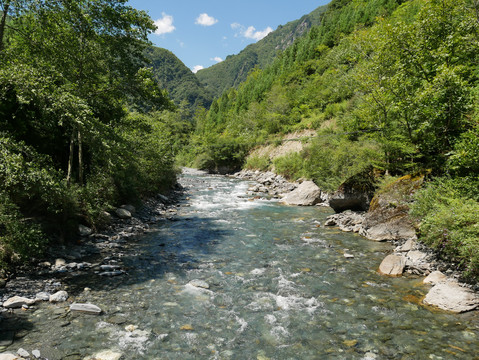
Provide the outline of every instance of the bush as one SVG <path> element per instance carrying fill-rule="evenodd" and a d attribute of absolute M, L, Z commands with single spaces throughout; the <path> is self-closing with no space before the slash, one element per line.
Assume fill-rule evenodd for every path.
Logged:
<path fill-rule="evenodd" d="M 463 271 L 464 279 L 477 281 L 479 277 L 479 202 L 463 195 L 455 185 L 455 181 L 450 179 L 438 179 L 416 194 L 416 200 L 411 209 L 411 215 L 420 221 L 419 226 L 420 234 L 419 239 L 436 250 L 441 257 L 456 264 L 457 268 Z"/>
<path fill-rule="evenodd" d="M 379 148 L 375 143 L 368 141 L 350 141 L 333 134 L 330 134 L 317 137 L 305 150 L 304 171 L 304 176 L 312 179 L 322 189 L 326 191 L 334 191 L 347 179 L 374 164 L 381 159 Z"/>
<path fill-rule="evenodd" d="M 296 152 L 293 152 L 281 157 L 276 158 L 273 162 L 274 166 L 275 172 L 283 176 L 289 180 L 296 180 L 304 176 L 304 172 L 303 170 L 304 164 L 304 160 L 301 154 Z"/>
<path fill-rule="evenodd" d="M 256 170 L 265 171 L 269 170 L 271 163 L 269 156 L 249 156 L 246 160 L 246 162 L 244 168 L 251 170 Z"/>
<path fill-rule="evenodd" d="M 11 201 L 6 193 L 2 192 L 0 194 L 0 267 L 3 268 L 16 263 L 22 262 L 41 255 L 47 241 L 39 225 L 34 223 L 30 220 L 24 219 L 22 215 L 15 204 Z"/>

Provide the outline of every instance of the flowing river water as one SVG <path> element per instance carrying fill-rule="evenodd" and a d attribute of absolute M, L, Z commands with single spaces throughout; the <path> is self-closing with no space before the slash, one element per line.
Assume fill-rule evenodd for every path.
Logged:
<path fill-rule="evenodd" d="M 49 359 L 78 359 L 105 350 L 122 353 L 125 359 L 463 359 L 478 358 L 479 342 L 479 321 L 476 313 L 454 315 L 423 307 L 420 302 L 428 288 L 421 284 L 421 279 L 391 278 L 378 275 L 377 268 L 392 245 L 369 241 L 354 234 L 344 233 L 323 226 L 326 217 L 333 212 L 327 207 L 289 207 L 270 200 L 251 199 L 246 195 L 250 183 L 220 176 L 186 174 L 180 179 L 186 191 L 176 220 L 160 222 L 134 246 L 132 252 L 122 259 L 129 275 L 108 279 L 89 277 L 91 290 L 87 297 L 88 301 L 101 307 L 105 313 L 99 316 L 68 314 L 65 305 L 42 305 L 30 315 L 32 329 L 10 349 L 38 349 Z M 344 253 L 352 254 L 355 258 L 345 258 Z"/>

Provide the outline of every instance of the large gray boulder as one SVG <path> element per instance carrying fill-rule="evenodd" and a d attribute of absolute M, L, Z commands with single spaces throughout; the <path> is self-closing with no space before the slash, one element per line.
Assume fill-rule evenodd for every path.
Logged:
<path fill-rule="evenodd" d="M 379 193 L 375 195 L 370 204 L 370 208 L 365 217 L 360 235 L 372 240 L 379 241 L 404 240 L 417 240 L 415 225 L 413 221 L 409 216 L 409 206 L 413 199 L 413 195 L 416 190 L 420 188 L 424 180 L 424 175 L 414 176 L 407 175 L 397 180 L 384 189 Z"/>
<path fill-rule="evenodd" d="M 470 311 L 476 309 L 479 305 L 479 296 L 469 289 L 460 286 L 458 283 L 452 281 L 450 282 L 441 282 L 435 285 L 428 293 L 423 301 L 425 304 L 434 306 L 444 310 L 456 313 L 460 313 Z"/>
<path fill-rule="evenodd" d="M 315 205 L 321 202 L 321 191 L 319 187 L 312 181 L 304 181 L 294 190 L 284 196 L 282 200 L 285 204 L 289 205 L 306 206 L 310 206 Z"/>

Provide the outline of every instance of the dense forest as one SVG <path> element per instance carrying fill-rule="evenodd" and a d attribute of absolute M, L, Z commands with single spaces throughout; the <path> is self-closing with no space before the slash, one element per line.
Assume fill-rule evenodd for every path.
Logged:
<path fill-rule="evenodd" d="M 76 236 L 79 223 L 94 227 L 102 225 L 104 211 L 128 201 L 134 203 L 143 197 L 168 188 L 175 182 L 174 156 L 191 125 L 185 117 L 186 110 L 176 108 L 159 85 L 144 53 L 149 46 L 146 36 L 156 28 L 149 16 L 128 6 L 126 1 L 83 0 L 43 2 L 0 0 L 0 41 L 0 200 L 0 268 L 41 255 L 49 241 L 64 242 Z"/>
<path fill-rule="evenodd" d="M 237 55 L 230 55 L 222 62 L 205 69 L 201 70 L 196 74 L 198 78 L 208 91 L 212 93 L 217 97 L 230 88 L 238 86 L 245 81 L 250 71 L 256 67 L 263 69 L 272 63 L 278 53 L 286 49 L 297 39 L 307 34 L 311 27 L 319 25 L 321 21 L 321 16 L 328 6 L 321 6 L 310 13 L 297 20 L 293 21 L 279 27 L 261 40 L 255 43 L 249 45 Z"/>
<path fill-rule="evenodd" d="M 312 178 L 323 190 L 332 191 L 348 178 L 372 166 L 384 174 L 386 183 L 406 174 L 428 174 L 427 186 L 416 194 L 412 213 L 418 220 L 420 238 L 465 271 L 466 276 L 477 277 L 479 273 L 479 116 L 478 110 L 479 2 L 475 0 L 332 0 L 321 19 L 321 23 L 283 52 L 265 69 L 254 69 L 240 86 L 226 91 L 213 102 L 209 111 L 197 114 L 195 131 L 187 151 L 181 157 L 201 168 L 212 170 L 238 169 L 244 166 L 263 170 L 271 169 L 292 179 Z M 246 157 L 252 148 L 267 143 L 279 145 L 282 135 L 303 129 L 314 129 L 318 134 L 301 153 L 292 153 L 272 161 L 269 157 Z"/>
<path fill-rule="evenodd" d="M 151 67 L 155 79 L 157 80 L 160 87 L 166 89 L 170 98 L 176 105 L 188 108 L 193 112 L 196 108 L 200 107 L 209 108 L 213 100 L 213 95 L 208 92 L 189 68 L 184 65 L 171 51 L 161 48 L 151 46 L 146 49 L 146 56 L 148 60 L 147 65 Z"/>

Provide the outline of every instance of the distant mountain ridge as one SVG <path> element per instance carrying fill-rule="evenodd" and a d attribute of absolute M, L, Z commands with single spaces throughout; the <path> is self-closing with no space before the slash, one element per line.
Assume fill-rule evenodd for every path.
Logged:
<path fill-rule="evenodd" d="M 245 81 L 250 71 L 256 66 L 263 68 L 272 63 L 278 52 L 284 50 L 288 47 L 298 38 L 308 32 L 311 27 L 319 25 L 321 21 L 321 16 L 327 8 L 327 5 L 319 7 L 310 13 L 304 16 L 299 19 L 280 26 L 263 39 L 254 44 L 250 44 L 237 55 L 230 55 L 222 62 L 197 72 L 196 76 L 205 87 L 207 91 L 211 93 L 216 97 L 220 96 L 227 89 L 238 86 L 241 82 Z"/>
<path fill-rule="evenodd" d="M 183 101 L 187 101 L 191 109 L 195 109 L 198 106 L 209 108 L 213 99 L 213 95 L 207 91 L 189 68 L 170 51 L 160 47 L 151 46 L 146 51 L 147 58 L 152 62 L 148 65 L 153 68 L 153 72 L 161 88 L 166 89 L 172 101 L 178 105 Z"/>

